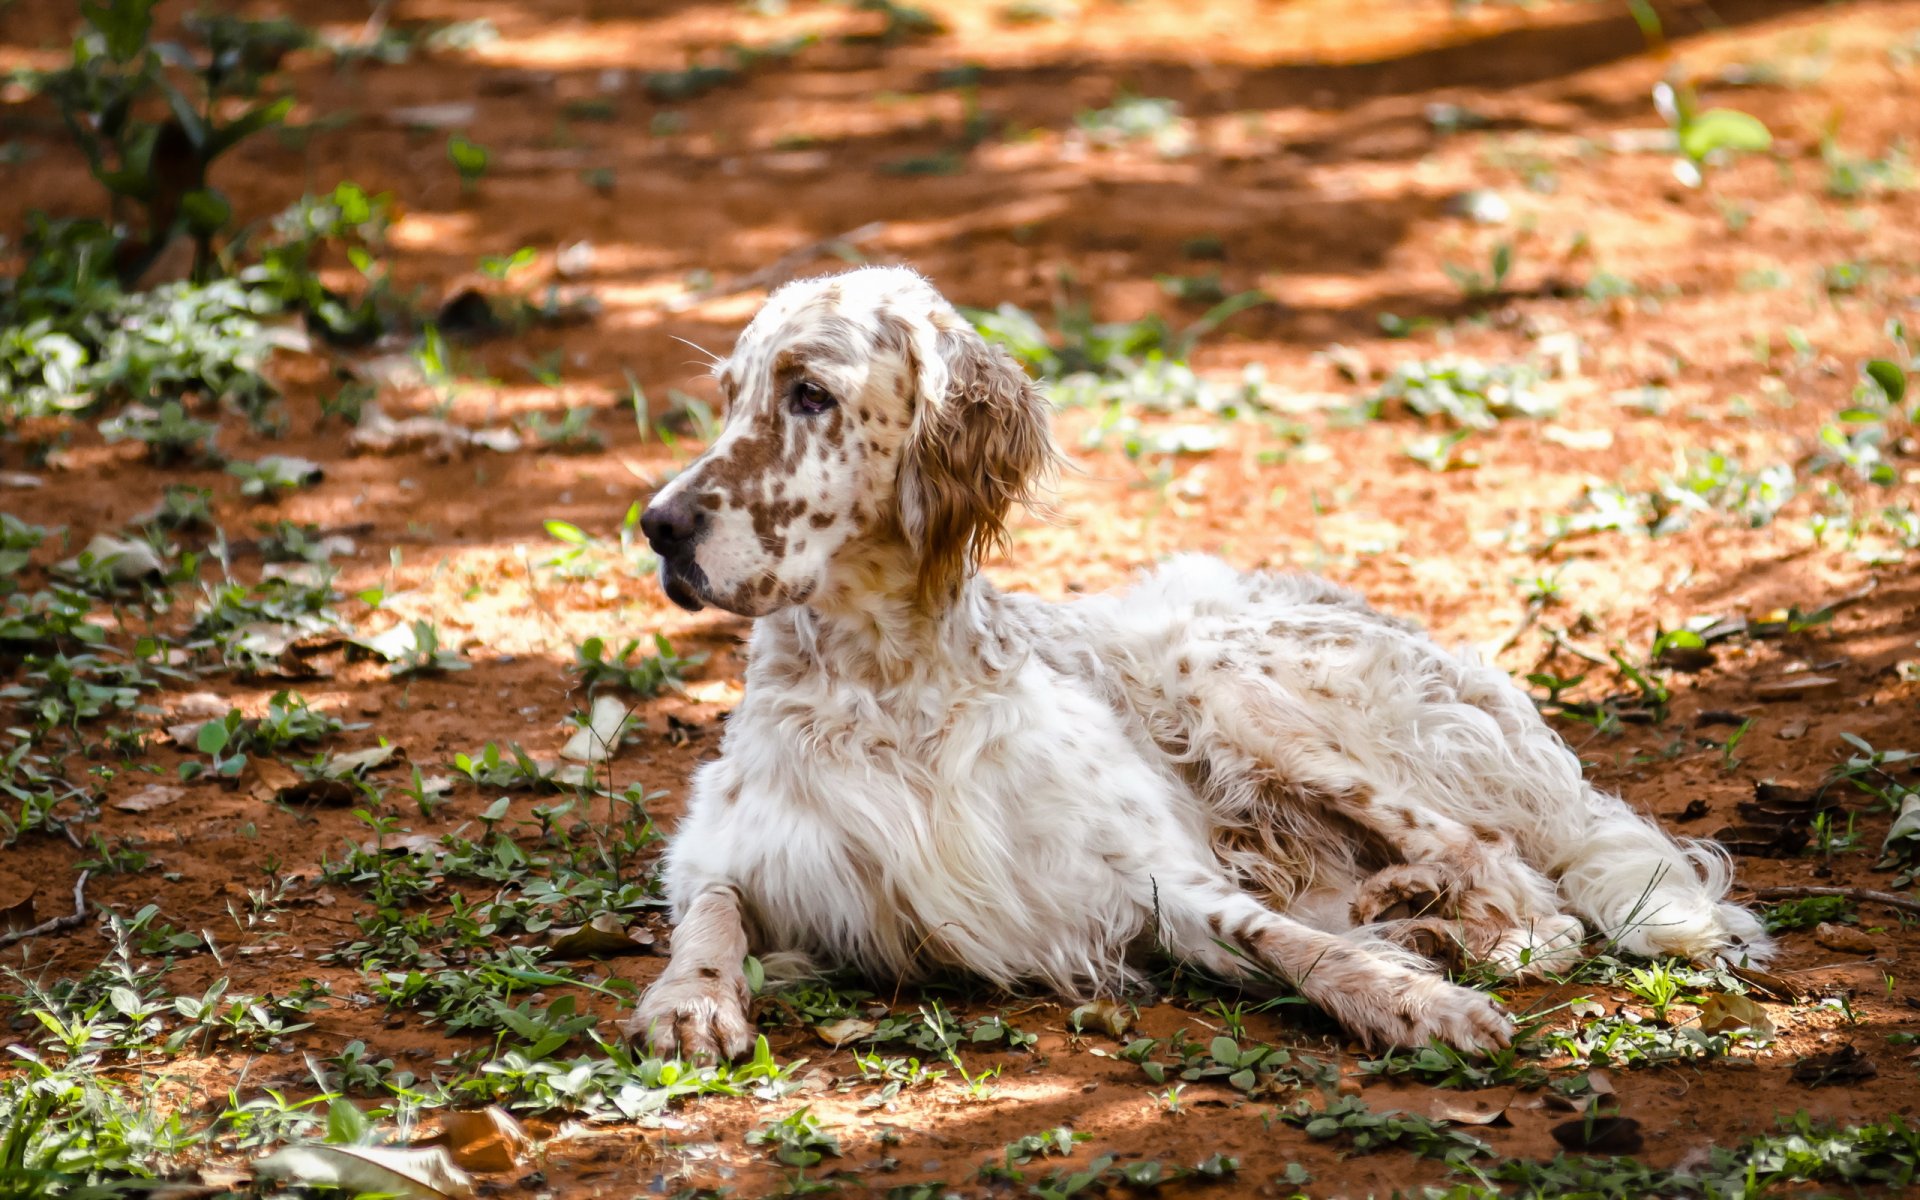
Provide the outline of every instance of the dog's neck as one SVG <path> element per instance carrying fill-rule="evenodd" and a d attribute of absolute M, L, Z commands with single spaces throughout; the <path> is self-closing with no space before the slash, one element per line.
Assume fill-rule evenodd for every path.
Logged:
<path fill-rule="evenodd" d="M 949 683 L 990 682 L 1025 658 L 1025 639 L 1008 627 L 1001 593 L 976 571 L 969 571 L 952 595 L 929 602 L 919 595 L 919 571 L 910 551 L 902 546 L 875 549 L 856 560 L 836 565 L 835 577 L 812 595 L 805 604 L 764 619 L 780 622 L 813 667 L 882 691 L 933 678 Z"/>

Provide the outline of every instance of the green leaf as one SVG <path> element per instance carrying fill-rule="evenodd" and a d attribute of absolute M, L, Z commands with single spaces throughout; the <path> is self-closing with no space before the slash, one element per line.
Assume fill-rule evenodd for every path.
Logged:
<path fill-rule="evenodd" d="M 592 538 L 576 526 L 564 521 L 549 519 L 544 522 L 544 526 L 549 535 L 557 540 L 570 545 L 583 546 L 590 544 Z"/>
<path fill-rule="evenodd" d="M 1762 122 L 1748 114 L 1730 109 L 1712 109 L 1697 115 L 1679 131 L 1680 148 L 1691 159 L 1699 161 L 1718 150 L 1757 152 L 1769 149 L 1772 143 L 1770 131 Z"/>
<path fill-rule="evenodd" d="M 1238 1043 L 1233 1039 L 1222 1035 L 1211 1040 L 1210 1055 L 1217 1062 L 1223 1065 L 1237 1065 L 1240 1059 Z"/>
<path fill-rule="evenodd" d="M 232 204 L 217 189 L 201 188 L 187 193 L 181 197 L 181 209 L 190 230 L 196 234 L 207 235 L 217 232 L 226 226 L 233 216 Z"/>
<path fill-rule="evenodd" d="M 332 1100 L 328 1108 L 325 1143 L 339 1145 L 357 1145 L 369 1140 L 372 1132 L 371 1122 L 354 1104 L 343 1098 Z"/>
<path fill-rule="evenodd" d="M 500 821 L 508 815 L 511 807 L 511 798 L 503 795 L 480 814 L 480 820 L 488 823 Z"/>
<path fill-rule="evenodd" d="M 215 756 L 229 745 L 231 738 L 231 734 L 223 720 L 212 720 L 203 725 L 197 734 L 196 745 L 201 752 Z"/>
<path fill-rule="evenodd" d="M 1906 375 L 1900 366 L 1888 360 L 1876 359 L 1867 362 L 1863 368 L 1863 373 L 1885 393 L 1890 403 L 1900 404 L 1906 395 Z"/>
<path fill-rule="evenodd" d="M 490 153 L 482 146 L 458 135 L 450 137 L 447 146 L 448 156 L 463 177 L 477 177 L 486 170 Z"/>
<path fill-rule="evenodd" d="M 154 0 L 110 0 L 106 3 L 86 3 L 80 7 L 85 20 L 102 34 L 109 56 L 116 62 L 125 63 L 138 55 L 146 43 L 150 33 Z"/>

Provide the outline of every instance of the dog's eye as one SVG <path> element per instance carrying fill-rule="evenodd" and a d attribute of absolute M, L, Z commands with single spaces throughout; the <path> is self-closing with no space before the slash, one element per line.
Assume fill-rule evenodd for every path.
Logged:
<path fill-rule="evenodd" d="M 792 386 L 789 396 L 789 405 L 793 412 L 804 415 L 816 415 L 834 407 L 837 402 L 834 396 L 818 384 L 810 380 L 798 380 Z"/>

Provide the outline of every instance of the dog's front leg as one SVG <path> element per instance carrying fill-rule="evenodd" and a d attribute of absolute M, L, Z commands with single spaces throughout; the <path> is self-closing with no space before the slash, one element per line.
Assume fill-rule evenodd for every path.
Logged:
<path fill-rule="evenodd" d="M 675 929 L 671 959 L 665 972 L 646 992 L 624 1030 L 628 1039 L 663 1057 L 678 1055 L 697 1062 L 739 1057 L 751 1047 L 754 1033 L 748 1017 L 750 991 L 742 968 L 748 945 L 737 894 L 732 887 L 717 886 L 698 894 Z"/>

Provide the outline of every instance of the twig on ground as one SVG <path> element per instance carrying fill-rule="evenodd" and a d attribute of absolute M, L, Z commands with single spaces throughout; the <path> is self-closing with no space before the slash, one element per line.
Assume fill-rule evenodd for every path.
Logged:
<path fill-rule="evenodd" d="M 1534 625 L 1545 605 L 1537 601 L 1530 601 L 1526 607 L 1525 613 L 1516 625 L 1494 649 L 1490 657 L 1496 658 L 1514 645 Z"/>
<path fill-rule="evenodd" d="M 1865 888 L 1830 886 L 1783 886 L 1754 889 L 1755 899 L 1766 901 L 1829 897 L 1847 898 L 1861 903 L 1874 903 L 1920 915 L 1920 900 L 1894 893 Z"/>
<path fill-rule="evenodd" d="M 1591 664 L 1603 667 L 1612 667 L 1616 665 L 1612 661 L 1573 643 L 1562 630 L 1547 626 L 1544 630 L 1552 647 L 1566 652 Z"/>
<path fill-rule="evenodd" d="M 91 871 L 82 871 L 77 878 L 73 893 L 74 909 L 72 913 L 47 920 L 27 929 L 14 931 L 0 935 L 0 946 L 8 946 L 26 939 L 76 928 L 86 919 L 85 890 Z"/>

